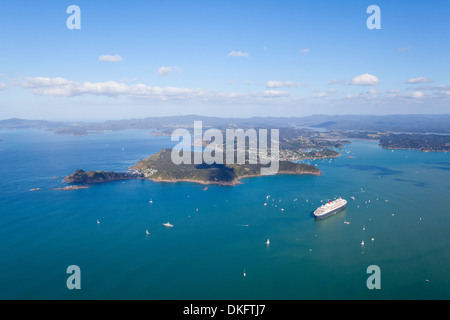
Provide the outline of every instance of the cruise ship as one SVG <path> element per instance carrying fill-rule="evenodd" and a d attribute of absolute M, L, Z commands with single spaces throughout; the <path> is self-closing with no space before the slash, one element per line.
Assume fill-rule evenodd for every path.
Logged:
<path fill-rule="evenodd" d="M 337 200 L 331 201 L 321 206 L 314 211 L 314 214 L 315 218 L 321 219 L 329 216 L 339 212 L 340 211 L 345 208 L 347 202 L 345 199 L 339 198 Z"/>

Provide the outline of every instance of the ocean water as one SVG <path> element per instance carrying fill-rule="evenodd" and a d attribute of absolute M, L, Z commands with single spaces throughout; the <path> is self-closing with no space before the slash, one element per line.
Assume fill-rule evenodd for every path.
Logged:
<path fill-rule="evenodd" d="M 207 186 L 191 183 L 156 183 L 138 180 L 120 181 L 94 185 L 87 189 L 71 191 L 51 190 L 66 185 L 60 180 L 77 169 L 123 171 L 141 159 L 173 144 L 168 137 L 155 137 L 144 131 L 111 132 L 83 137 L 59 136 L 40 130 L 0 131 L 0 235 L 0 299 L 450 299 L 450 212 L 448 203 L 450 192 L 450 155 L 446 153 L 428 153 L 406 150 L 383 150 L 373 141 L 354 141 L 341 150 L 343 156 L 329 161 L 309 161 L 323 171 L 322 176 L 302 176 L 284 175 L 243 179 L 241 184 L 235 187 Z M 317 222 L 311 212 L 324 202 L 340 196 L 348 200 L 347 208 L 338 214 Z M 81 290 L 69 290 L 66 285 L 68 265 L 78 265 L 81 270 Z M 366 283 L 369 265 L 378 265 L 381 271 L 381 289 L 368 290 Z M 173 224 L 173 229 L 161 225 L 166 222 Z"/>

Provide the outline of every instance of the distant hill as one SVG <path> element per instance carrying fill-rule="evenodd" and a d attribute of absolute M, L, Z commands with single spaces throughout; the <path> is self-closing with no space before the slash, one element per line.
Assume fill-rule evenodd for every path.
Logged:
<path fill-rule="evenodd" d="M 84 135 L 95 132 L 112 131 L 118 131 L 132 129 L 159 130 L 171 130 L 176 127 L 192 128 L 194 121 L 203 121 L 203 128 L 212 127 L 220 129 L 232 127 L 245 128 L 253 127 L 282 128 L 291 127 L 295 128 L 302 127 L 322 128 L 328 130 L 349 130 L 395 132 L 426 133 L 450 133 L 450 114 L 442 114 L 440 115 L 315 115 L 303 117 L 262 117 L 240 118 L 222 118 L 191 115 L 159 117 L 152 117 L 141 119 L 113 120 L 95 123 L 77 122 L 58 122 L 41 120 L 9 119 L 0 121 L 0 129 L 44 129 L 51 130 L 56 134 L 63 134 Z"/>
<path fill-rule="evenodd" d="M 441 115 L 386 115 L 380 116 L 372 115 L 324 116 L 323 120 L 325 121 L 312 125 L 311 127 L 321 128 L 329 130 L 350 130 L 371 131 L 394 132 L 425 133 L 450 133 L 450 114 L 443 114 Z"/>

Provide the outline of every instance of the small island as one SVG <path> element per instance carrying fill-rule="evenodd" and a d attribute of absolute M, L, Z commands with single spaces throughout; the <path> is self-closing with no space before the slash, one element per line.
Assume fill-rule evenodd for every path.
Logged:
<path fill-rule="evenodd" d="M 83 170 L 78 170 L 69 176 L 65 177 L 63 181 L 70 184 L 90 184 L 108 182 L 112 181 L 121 180 L 134 179 L 143 178 L 142 175 L 126 173 L 122 173 L 101 171 L 94 171 L 86 172 Z"/>
<path fill-rule="evenodd" d="M 73 186 L 69 186 L 58 188 L 54 188 L 51 190 L 61 190 L 68 191 L 73 190 L 86 189 L 89 187 L 85 185 L 71 185 Z"/>
<path fill-rule="evenodd" d="M 172 149 L 163 149 L 154 155 L 142 160 L 130 167 L 131 173 L 123 173 L 99 171 L 95 171 L 87 172 L 82 170 L 78 170 L 74 173 L 64 179 L 66 183 L 87 185 L 97 183 L 102 183 L 112 181 L 134 179 L 144 179 L 159 182 L 193 182 L 203 184 L 214 184 L 226 186 L 234 186 L 240 183 L 240 179 L 247 177 L 252 177 L 261 176 L 261 172 L 262 164 L 248 164 L 250 163 L 229 165 L 221 164 L 173 164 L 171 157 Z M 309 175 L 321 175 L 321 171 L 314 166 L 301 163 L 295 163 L 288 161 L 279 161 L 279 167 L 278 174 Z M 194 153 L 189 153 L 193 160 Z"/>

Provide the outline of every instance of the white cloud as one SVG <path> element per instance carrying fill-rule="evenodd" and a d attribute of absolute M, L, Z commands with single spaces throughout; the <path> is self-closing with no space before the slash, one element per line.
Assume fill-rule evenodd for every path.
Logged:
<path fill-rule="evenodd" d="M 362 95 L 358 93 L 351 93 L 353 94 L 348 94 L 346 97 L 349 99 L 353 99 L 358 98 Z"/>
<path fill-rule="evenodd" d="M 352 80 L 350 84 L 355 85 L 378 85 L 379 83 L 379 81 L 377 77 L 373 75 L 367 73 L 354 77 Z"/>
<path fill-rule="evenodd" d="M 106 62 L 119 62 L 123 61 L 123 59 L 120 55 L 114 54 L 116 55 L 102 55 L 98 57 L 99 61 Z"/>
<path fill-rule="evenodd" d="M 311 98 L 323 98 L 328 96 L 329 95 L 325 92 L 317 92 L 313 94 L 312 93 Z"/>
<path fill-rule="evenodd" d="M 277 98 L 289 96 L 289 93 L 285 91 L 270 90 L 266 90 L 263 92 L 263 96 L 266 98 Z"/>
<path fill-rule="evenodd" d="M 414 98 L 418 99 L 423 98 L 425 97 L 424 93 L 420 91 L 415 91 L 413 92 L 407 93 L 406 97 Z"/>
<path fill-rule="evenodd" d="M 5 83 L 0 83 L 0 91 L 3 90 L 5 90 L 7 86 Z"/>
<path fill-rule="evenodd" d="M 290 87 L 296 87 L 300 85 L 300 83 L 296 83 L 291 81 L 269 81 L 266 83 L 266 87 L 269 88 L 273 88 Z"/>
<path fill-rule="evenodd" d="M 55 78 L 41 77 L 29 77 L 16 81 L 16 84 L 24 88 L 30 89 L 33 94 L 37 95 L 59 97 L 71 97 L 85 95 L 92 95 L 114 97 L 125 96 L 136 99 L 148 99 L 160 101 L 172 100 L 183 101 L 192 100 L 206 102 L 204 101 L 225 102 L 236 102 L 257 101 L 264 98 L 275 98 L 288 96 L 289 92 L 280 91 L 266 90 L 262 92 L 240 93 L 230 92 L 210 91 L 198 88 L 164 87 L 154 86 L 150 86 L 140 83 L 130 84 L 113 81 L 97 82 L 84 82 L 70 81 L 60 77 Z"/>
<path fill-rule="evenodd" d="M 410 84 L 414 84 L 429 83 L 434 81 L 426 77 L 419 77 L 417 78 L 411 78 L 407 80 L 406 79 L 406 83 Z"/>
<path fill-rule="evenodd" d="M 167 67 L 163 66 L 159 68 L 158 71 L 157 71 L 160 76 L 166 75 L 170 73 L 178 73 L 180 70 L 180 68 L 175 66 L 171 67 L 169 66 Z"/>
<path fill-rule="evenodd" d="M 91 82 L 79 82 L 69 81 L 60 77 L 55 78 L 39 77 L 29 77 L 19 83 L 20 86 L 31 89 L 32 93 L 39 95 L 56 96 L 73 96 L 87 94 L 113 96 L 115 97 L 126 92 L 129 86 L 123 83 L 119 83 L 114 81 L 100 82 L 93 83 Z"/>
<path fill-rule="evenodd" d="M 228 56 L 235 57 L 240 57 L 249 58 L 249 53 L 238 51 L 233 51 L 229 53 Z"/>
<path fill-rule="evenodd" d="M 311 52 L 311 50 L 307 48 L 303 48 L 305 49 L 302 49 L 298 52 L 301 54 L 306 54 Z"/>

